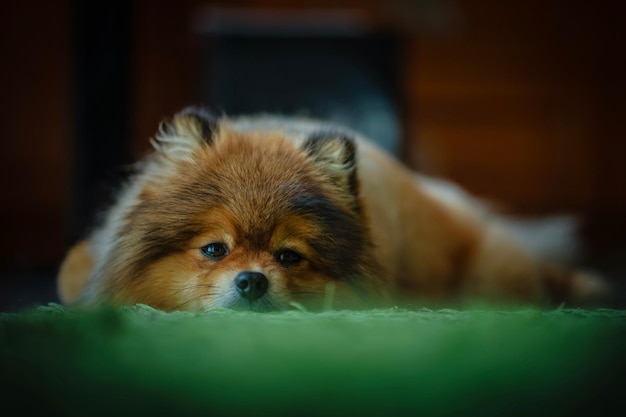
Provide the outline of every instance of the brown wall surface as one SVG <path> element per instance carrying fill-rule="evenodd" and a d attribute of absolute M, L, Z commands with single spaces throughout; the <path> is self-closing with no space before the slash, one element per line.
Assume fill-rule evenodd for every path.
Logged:
<path fill-rule="evenodd" d="M 9 2 L 3 6 L 3 23 L 0 27 L 0 50 L 2 58 L 0 77 L 3 87 L 0 96 L 0 113 L 2 117 L 2 151 L 0 155 L 0 184 L 1 189 L 0 220 L 1 236 L 0 245 L 0 267 L 7 268 L 53 267 L 64 251 L 63 242 L 65 207 L 68 197 L 71 117 L 70 27 L 69 1 L 42 2 Z"/>

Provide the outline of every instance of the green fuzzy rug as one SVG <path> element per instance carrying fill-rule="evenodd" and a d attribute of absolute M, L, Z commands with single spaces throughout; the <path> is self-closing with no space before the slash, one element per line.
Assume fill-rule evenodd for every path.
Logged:
<path fill-rule="evenodd" d="M 113 416 L 122 415 L 177 416 L 190 415 L 223 416 L 387 416 L 417 415 L 440 416 L 557 416 L 619 414 L 624 412 L 626 361 L 626 310 L 464 310 L 394 309 L 359 312 L 306 313 L 297 311 L 265 314 L 215 310 L 201 314 L 160 312 L 145 306 L 84 312 L 68 310 L 55 304 L 43 307 L 14 314 L 0 314 L 0 399 L 4 416 L 13 415 Z"/>

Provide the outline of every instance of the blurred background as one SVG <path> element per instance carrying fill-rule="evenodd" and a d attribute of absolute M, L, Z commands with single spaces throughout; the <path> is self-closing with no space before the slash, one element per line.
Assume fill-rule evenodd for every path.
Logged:
<path fill-rule="evenodd" d="M 244 0 L 214 1 L 188 0 L 137 0 L 100 2 L 35 0 L 27 2 L 8 2 L 2 7 L 0 80 L 4 86 L 0 97 L 3 132 L 0 159 L 1 199 L 0 312 L 57 300 L 53 280 L 66 249 L 84 234 L 127 171 L 128 164 L 145 153 L 160 122 L 188 104 L 205 104 L 219 113 L 275 112 L 322 117 L 345 123 L 375 138 L 381 145 L 416 170 L 454 180 L 481 197 L 496 199 L 512 213 L 527 216 L 573 213 L 581 216 L 585 254 L 579 263 L 603 272 L 619 285 L 624 283 L 626 251 L 626 138 L 623 124 L 626 116 L 626 2 L 614 1 L 552 0 L 318 0 L 314 1 Z"/>

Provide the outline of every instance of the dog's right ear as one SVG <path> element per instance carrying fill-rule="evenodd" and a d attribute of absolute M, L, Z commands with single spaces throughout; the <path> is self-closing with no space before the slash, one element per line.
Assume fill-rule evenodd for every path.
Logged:
<path fill-rule="evenodd" d="M 204 144 L 212 144 L 214 138 L 217 133 L 219 126 L 219 119 L 207 109 L 198 107 L 188 107 L 176 114 L 171 121 L 162 125 L 155 139 L 152 143 L 156 150 L 163 152 L 171 157 L 184 156 L 192 152 L 200 146 Z"/>

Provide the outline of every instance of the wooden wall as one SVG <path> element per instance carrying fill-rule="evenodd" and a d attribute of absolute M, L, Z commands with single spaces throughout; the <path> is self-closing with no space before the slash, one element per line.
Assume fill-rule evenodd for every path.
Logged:
<path fill-rule="evenodd" d="M 499 1 L 462 1 L 459 6 L 461 18 L 456 33 L 419 37 L 414 42 L 411 69 L 417 76 L 409 79 L 408 89 L 416 104 L 414 130 L 422 146 L 424 163 L 431 169 L 467 183 L 477 192 L 500 196 L 524 209 L 588 209 L 597 197 L 625 199 L 622 186 L 616 194 L 604 189 L 598 178 L 615 161 L 601 160 L 611 153 L 625 150 L 622 129 L 617 130 L 618 107 L 624 110 L 624 76 L 617 68 L 624 69 L 618 34 L 626 35 L 623 24 L 616 17 L 621 7 L 611 8 L 606 1 L 590 7 L 587 2 Z"/>
<path fill-rule="evenodd" d="M 626 229 L 622 214 L 626 208 L 626 165 L 623 159 L 626 154 L 626 138 L 622 121 L 626 116 L 626 68 L 623 42 L 626 38 L 626 8 L 623 2 L 550 1 L 532 0 L 502 2 L 497 0 L 479 1 L 463 0 L 457 2 L 458 21 L 448 32 L 426 33 L 414 38 L 408 51 L 407 92 L 410 96 L 410 136 L 417 140 L 409 157 L 413 165 L 460 182 L 479 195 L 500 200 L 517 212 L 534 214 L 569 212 L 582 214 L 586 222 L 587 237 L 594 248 L 601 252 L 624 240 L 621 235 Z"/>
<path fill-rule="evenodd" d="M 0 278 L 10 269 L 50 268 L 56 264 L 64 249 L 63 241 L 66 211 L 69 195 L 69 163 L 72 150 L 70 144 L 72 115 L 71 110 L 70 19 L 69 1 L 9 2 L 3 5 L 3 22 L 0 26 L 1 81 L 0 108 L 2 131 L 0 161 Z"/>

